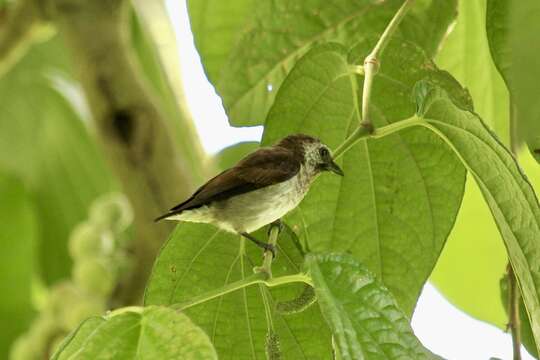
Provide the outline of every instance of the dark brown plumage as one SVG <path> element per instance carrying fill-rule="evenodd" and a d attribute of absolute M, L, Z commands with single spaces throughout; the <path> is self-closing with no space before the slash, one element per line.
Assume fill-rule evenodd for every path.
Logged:
<path fill-rule="evenodd" d="M 178 214 L 186 210 L 194 209 L 218 200 L 225 200 L 233 196 L 242 194 L 285 181 L 296 175 L 304 161 L 304 150 L 303 143 L 319 142 L 319 140 L 310 136 L 302 134 L 297 134 L 288 136 L 272 147 L 263 147 L 248 155 L 233 167 L 220 173 L 203 185 L 187 200 L 170 209 L 166 214 L 158 217 L 156 221 Z"/>

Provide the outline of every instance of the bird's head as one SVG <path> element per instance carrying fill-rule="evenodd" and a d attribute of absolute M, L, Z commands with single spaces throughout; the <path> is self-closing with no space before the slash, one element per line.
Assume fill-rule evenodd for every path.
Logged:
<path fill-rule="evenodd" d="M 281 141 L 279 145 L 291 149 L 296 154 L 307 169 L 314 174 L 324 171 L 331 171 L 341 176 L 345 175 L 344 174 L 340 167 L 333 160 L 331 151 L 328 146 L 323 143 L 318 139 L 308 135 L 300 134 L 290 135 Z"/>

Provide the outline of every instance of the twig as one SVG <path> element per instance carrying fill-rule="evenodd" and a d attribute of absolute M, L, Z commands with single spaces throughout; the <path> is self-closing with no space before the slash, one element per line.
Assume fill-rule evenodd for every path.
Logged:
<path fill-rule="evenodd" d="M 364 61 L 364 65 L 362 69 L 364 76 L 362 103 L 362 118 L 358 127 L 334 152 L 333 157 L 337 158 L 352 147 L 358 140 L 369 137 L 375 132 L 370 116 L 371 100 L 371 95 L 373 80 L 379 69 L 380 63 L 379 59 L 394 33 L 404 17 L 413 4 L 415 0 L 405 0 L 388 25 L 373 49 Z"/>
<path fill-rule="evenodd" d="M 413 0 L 405 0 L 403 4 L 393 17 L 371 52 L 364 60 L 364 78 L 362 104 L 362 122 L 365 124 L 371 124 L 370 109 L 371 92 L 373 80 L 379 69 L 380 65 L 380 57 L 402 20 L 415 1 Z"/>

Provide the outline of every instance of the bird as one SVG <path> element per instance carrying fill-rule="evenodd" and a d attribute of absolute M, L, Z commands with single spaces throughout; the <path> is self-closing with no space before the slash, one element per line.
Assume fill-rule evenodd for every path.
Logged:
<path fill-rule="evenodd" d="M 304 134 L 293 134 L 284 138 L 272 146 L 259 148 L 242 159 L 235 165 L 212 178 L 194 192 L 188 199 L 173 207 L 169 211 L 154 220 L 159 221 L 163 219 L 180 221 L 212 224 L 223 230 L 243 236 L 275 256 L 275 250 L 273 246 L 254 237 L 251 233 L 268 224 L 279 221 L 286 214 L 297 207 L 308 191 L 312 183 L 319 174 L 328 171 L 343 176 L 343 171 L 333 160 L 331 150 L 317 138 Z"/>

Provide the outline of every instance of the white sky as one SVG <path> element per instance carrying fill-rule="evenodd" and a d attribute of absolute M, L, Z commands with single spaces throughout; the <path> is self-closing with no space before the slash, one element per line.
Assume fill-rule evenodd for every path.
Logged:
<path fill-rule="evenodd" d="M 435 353 L 449 360 L 485 360 L 495 357 L 505 360 L 512 360 L 512 350 L 511 337 L 497 328 L 474 319 L 453 306 L 429 283 L 425 287 L 419 300 L 412 322 L 415 333 L 426 347 Z M 211 84 L 207 80 L 194 45 L 185 4 L 185 0 L 166 0 L 170 11 L 178 40 L 183 80 L 186 90 L 187 100 L 195 119 L 196 126 L 206 151 L 214 153 L 227 146 L 241 141 L 252 140 L 260 140 L 262 133 L 262 127 L 242 128 L 234 128 L 229 126 L 221 101 Z M 534 359 L 522 348 L 523 360 Z"/>

